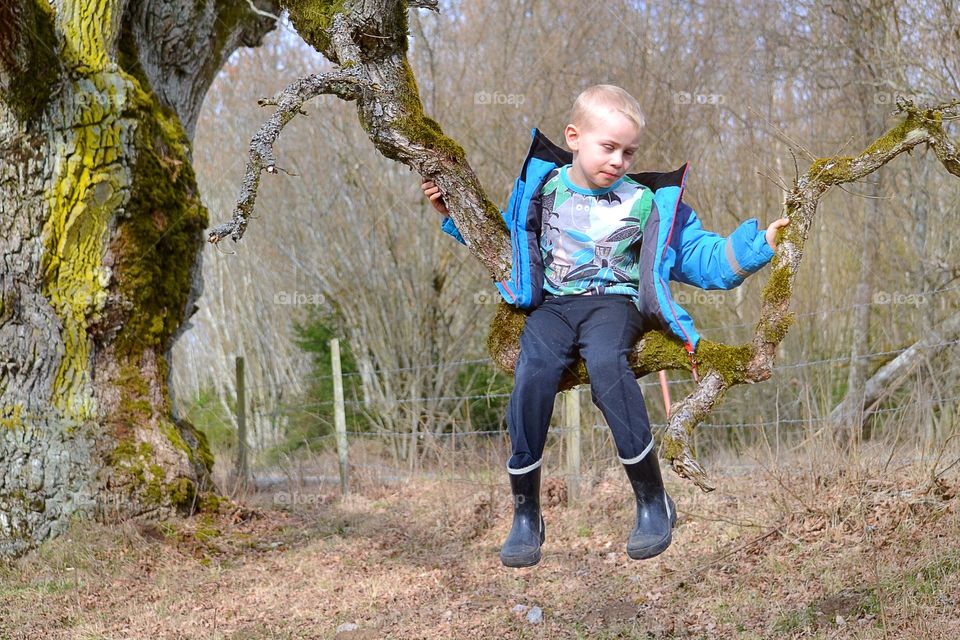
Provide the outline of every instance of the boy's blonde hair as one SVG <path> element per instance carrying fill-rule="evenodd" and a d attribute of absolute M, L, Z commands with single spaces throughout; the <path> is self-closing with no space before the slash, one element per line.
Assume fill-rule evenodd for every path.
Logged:
<path fill-rule="evenodd" d="M 607 84 L 599 84 L 590 87 L 581 92 L 576 99 L 570 113 L 569 122 L 575 126 L 580 127 L 588 126 L 593 116 L 603 107 L 609 108 L 621 113 L 636 125 L 638 132 L 642 131 L 645 125 L 645 118 L 636 99 L 621 87 Z"/>

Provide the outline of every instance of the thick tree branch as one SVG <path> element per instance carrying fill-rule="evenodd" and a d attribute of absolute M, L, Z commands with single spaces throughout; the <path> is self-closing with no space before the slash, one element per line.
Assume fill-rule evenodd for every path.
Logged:
<path fill-rule="evenodd" d="M 311 44 L 340 66 L 339 74 L 347 74 L 359 93 L 350 93 L 348 99 L 356 101 L 360 123 L 377 149 L 385 156 L 403 163 L 437 183 L 444 192 L 447 205 L 470 250 L 485 266 L 493 279 L 502 279 L 509 273 L 511 252 L 507 233 L 498 209 L 486 196 L 461 147 L 443 133 L 438 123 L 424 114 L 415 80 L 406 57 L 406 13 L 408 5 L 436 9 L 436 3 L 411 3 L 395 0 L 346 1 L 339 10 L 326 14 L 314 4 L 301 0 L 288 0 L 284 3 L 298 32 Z M 274 166 L 272 147 L 279 131 L 278 125 L 297 113 L 302 102 L 279 107 L 286 96 L 297 94 L 300 80 L 294 83 L 277 97 L 278 111 L 258 133 L 251 144 L 248 169 L 232 221 L 218 226 L 209 233 L 209 241 L 215 243 L 228 235 L 237 242 L 241 238 L 255 199 L 259 173 Z"/>
<path fill-rule="evenodd" d="M 123 34 L 120 44 L 120 60 L 127 71 L 136 74 L 141 82 L 152 89 L 162 103 L 176 112 L 188 136 L 192 139 L 203 98 L 216 75 L 230 55 L 241 46 L 258 46 L 263 36 L 277 25 L 275 16 L 280 10 L 278 0 L 169 0 L 162 2 L 147 0 L 132 0 L 124 17 Z"/>

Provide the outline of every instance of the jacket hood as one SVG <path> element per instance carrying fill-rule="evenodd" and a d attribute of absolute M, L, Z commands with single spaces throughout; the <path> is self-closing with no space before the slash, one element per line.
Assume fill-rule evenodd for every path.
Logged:
<path fill-rule="evenodd" d="M 538 129 L 534 128 L 532 132 L 533 140 L 527 158 L 521 171 L 521 175 L 525 174 L 531 159 L 543 161 L 559 166 L 572 164 L 573 158 L 572 152 L 557 145 Z M 655 192 L 664 187 L 682 187 L 686 172 L 689 164 L 685 163 L 677 169 L 665 172 L 653 172 L 627 173 L 629 177 Z"/>

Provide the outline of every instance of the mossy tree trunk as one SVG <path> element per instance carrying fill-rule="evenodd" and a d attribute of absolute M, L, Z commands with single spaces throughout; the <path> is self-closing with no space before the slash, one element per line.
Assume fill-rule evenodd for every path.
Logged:
<path fill-rule="evenodd" d="M 247 0 L 53 0 L 11 0 L 0 8 L 0 317 L 0 554 L 16 554 L 63 530 L 76 513 L 108 521 L 138 516 L 161 516 L 194 506 L 198 492 L 208 488 L 212 459 L 201 433 L 173 417 L 168 384 L 168 353 L 200 293 L 200 251 L 207 220 L 191 165 L 191 139 L 203 97 L 219 68 L 238 46 L 255 46 L 274 22 L 251 10 Z M 261 8 L 277 11 L 273 2 L 261 1 Z"/>

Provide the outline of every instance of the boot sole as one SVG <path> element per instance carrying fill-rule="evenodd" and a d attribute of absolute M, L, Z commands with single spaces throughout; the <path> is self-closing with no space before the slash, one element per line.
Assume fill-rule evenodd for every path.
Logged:
<path fill-rule="evenodd" d="M 538 548 L 535 552 L 528 554 L 513 556 L 505 556 L 501 554 L 500 557 L 502 564 L 507 567 L 514 568 L 520 568 L 533 566 L 539 563 L 541 559 L 541 553 Z"/>
<path fill-rule="evenodd" d="M 628 544 L 627 549 L 628 556 L 632 559 L 637 560 L 649 559 L 661 554 L 669 547 L 672 541 L 672 534 L 669 534 L 659 542 L 653 545 L 645 547 L 637 547 L 631 548 Z"/>

